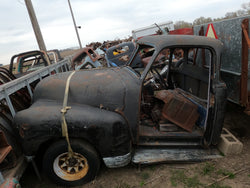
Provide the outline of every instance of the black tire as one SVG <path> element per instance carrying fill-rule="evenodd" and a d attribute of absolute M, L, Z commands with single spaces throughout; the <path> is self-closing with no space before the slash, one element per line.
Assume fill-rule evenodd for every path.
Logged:
<path fill-rule="evenodd" d="M 67 148 L 67 143 L 65 140 L 61 140 L 52 144 L 47 150 L 44 155 L 43 160 L 43 169 L 46 175 L 53 181 L 57 184 L 65 186 L 75 186 L 84 184 L 94 179 L 99 171 L 100 164 L 100 160 L 98 155 L 94 148 L 87 143 L 81 140 L 70 140 L 71 146 L 73 151 L 76 155 L 75 159 L 81 159 L 74 162 L 75 166 L 76 165 L 74 169 L 72 168 L 71 172 L 67 172 L 67 168 L 69 170 L 70 165 L 65 165 L 70 160 L 65 160 L 67 152 L 68 152 Z M 61 162 L 64 160 L 66 162 Z M 75 170 L 76 167 L 76 172 Z"/>

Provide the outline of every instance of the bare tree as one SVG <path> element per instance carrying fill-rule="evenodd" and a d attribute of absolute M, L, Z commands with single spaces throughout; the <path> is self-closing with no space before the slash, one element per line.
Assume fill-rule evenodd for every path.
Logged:
<path fill-rule="evenodd" d="M 228 19 L 233 18 L 240 16 L 249 15 L 250 13 L 250 2 L 248 3 L 244 3 L 241 5 L 242 9 L 240 9 L 235 12 L 230 12 L 226 13 L 224 19 Z"/>
<path fill-rule="evenodd" d="M 193 21 L 193 25 L 200 25 L 206 23 L 208 23 L 214 21 L 221 21 L 219 20 L 234 18 L 239 16 L 250 15 L 250 2 L 246 3 L 244 3 L 241 5 L 241 9 L 238 10 L 234 12 L 227 12 L 224 17 L 211 19 L 210 17 L 206 18 L 202 16 L 198 18 Z"/>
<path fill-rule="evenodd" d="M 237 16 L 242 16 L 246 15 L 246 11 L 241 9 L 236 12 L 237 14 Z"/>
<path fill-rule="evenodd" d="M 184 28 L 188 28 L 192 27 L 192 23 L 187 22 L 183 21 L 176 21 L 174 25 L 174 28 L 177 29 Z"/>
<path fill-rule="evenodd" d="M 200 25 L 206 23 L 212 22 L 212 18 L 210 17 L 206 18 L 202 16 L 203 17 L 198 18 L 193 21 L 193 25 Z"/>
<path fill-rule="evenodd" d="M 241 6 L 243 10 L 244 11 L 246 12 L 244 13 L 249 15 L 250 13 L 250 2 L 246 3 L 243 3 Z"/>
<path fill-rule="evenodd" d="M 237 13 L 235 12 L 230 12 L 226 13 L 224 18 L 226 19 L 233 18 L 237 17 Z"/>

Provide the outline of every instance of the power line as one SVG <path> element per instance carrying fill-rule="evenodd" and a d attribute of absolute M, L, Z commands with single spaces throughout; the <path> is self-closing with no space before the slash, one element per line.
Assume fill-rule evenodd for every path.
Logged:
<path fill-rule="evenodd" d="M 18 3 L 24 6 L 25 5 L 23 1 L 22 3 L 21 0 L 17 0 Z"/>

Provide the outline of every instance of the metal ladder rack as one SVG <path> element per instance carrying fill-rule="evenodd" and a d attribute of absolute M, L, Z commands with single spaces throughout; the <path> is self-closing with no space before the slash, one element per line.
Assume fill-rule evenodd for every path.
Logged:
<path fill-rule="evenodd" d="M 57 63 L 43 68 L 24 76 L 10 82 L 0 85 L 0 101 L 4 99 L 5 99 L 8 106 L 10 110 L 12 117 L 14 117 L 16 113 L 16 112 L 13 106 L 12 102 L 10 98 L 10 95 L 25 87 L 27 87 L 30 97 L 34 96 L 33 95 L 30 84 L 38 80 L 42 80 L 44 77 L 52 74 L 52 72 L 56 72 L 56 73 L 69 71 L 69 68 L 68 68 L 71 61 L 70 58 L 67 58 Z"/>

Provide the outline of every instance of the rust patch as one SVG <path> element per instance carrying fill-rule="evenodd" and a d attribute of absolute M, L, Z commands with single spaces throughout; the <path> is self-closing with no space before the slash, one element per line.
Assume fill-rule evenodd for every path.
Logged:
<path fill-rule="evenodd" d="M 19 129 L 19 134 L 23 139 L 25 135 L 25 131 L 29 129 L 29 125 L 27 124 L 22 124 Z"/>
<path fill-rule="evenodd" d="M 240 88 L 240 103 L 245 107 L 249 106 L 248 95 L 248 57 L 248 50 L 250 47 L 250 40 L 248 36 L 249 30 L 249 21 L 248 19 L 244 19 L 242 22 L 242 56 L 241 69 Z"/>
<path fill-rule="evenodd" d="M 12 148 L 8 143 L 6 138 L 4 132 L 0 131 L 0 163 L 4 162 L 3 161 L 7 156 L 12 149 Z"/>
<path fill-rule="evenodd" d="M 21 138 L 24 138 L 24 130 L 23 129 L 19 129 L 19 134 Z"/>
<path fill-rule="evenodd" d="M 118 108 L 114 110 L 116 111 L 114 112 L 116 112 L 123 116 L 124 118 L 125 116 L 123 110 L 125 109 Z"/>
<path fill-rule="evenodd" d="M 30 128 L 29 125 L 30 124 L 22 124 L 20 127 L 22 128 L 20 129 L 27 130 Z"/>
<path fill-rule="evenodd" d="M 98 72 L 100 73 L 96 73 L 95 76 L 103 76 L 107 74 L 106 72 Z"/>

